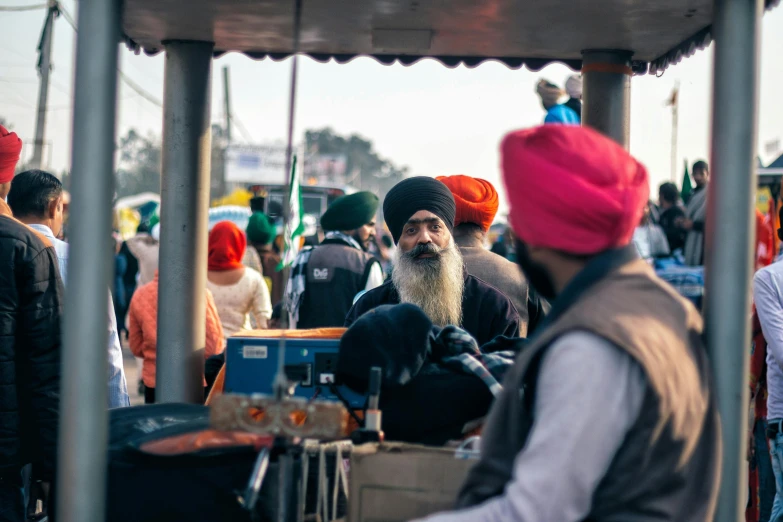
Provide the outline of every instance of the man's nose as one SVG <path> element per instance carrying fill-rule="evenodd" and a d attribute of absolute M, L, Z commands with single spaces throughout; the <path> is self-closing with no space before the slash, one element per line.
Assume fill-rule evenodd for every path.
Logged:
<path fill-rule="evenodd" d="M 432 239 L 428 231 L 424 230 L 426 231 L 422 231 L 418 239 L 418 243 L 421 244 L 427 244 L 432 243 Z"/>

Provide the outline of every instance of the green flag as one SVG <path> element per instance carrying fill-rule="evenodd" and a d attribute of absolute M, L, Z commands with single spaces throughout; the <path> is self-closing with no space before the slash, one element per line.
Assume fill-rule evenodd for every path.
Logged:
<path fill-rule="evenodd" d="M 303 235 L 305 229 L 303 220 L 304 216 L 299 175 L 296 168 L 297 162 L 297 158 L 295 154 L 292 159 L 291 178 L 289 190 L 289 211 L 284 232 L 284 254 L 277 270 L 282 270 L 285 266 L 290 266 L 296 258 L 299 252 L 300 237 Z"/>
<path fill-rule="evenodd" d="M 689 173 L 687 160 L 684 160 L 684 172 L 681 191 L 681 195 L 683 202 L 687 204 L 693 191 L 693 187 Z"/>

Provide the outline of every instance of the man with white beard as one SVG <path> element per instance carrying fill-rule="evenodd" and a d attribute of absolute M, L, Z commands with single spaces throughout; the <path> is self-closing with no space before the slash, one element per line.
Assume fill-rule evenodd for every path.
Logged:
<path fill-rule="evenodd" d="M 511 337 L 518 336 L 520 319 L 517 311 L 509 298 L 499 290 L 466 272 L 461 255 L 452 235 L 456 210 L 456 206 L 452 193 L 445 184 L 433 178 L 425 177 L 414 177 L 400 181 L 386 196 L 383 207 L 384 218 L 398 247 L 395 253 L 391 280 L 361 296 L 348 313 L 345 325 L 350 326 L 359 316 L 383 304 L 411 303 L 421 308 L 436 326 L 456 325 L 466 330 L 482 345 L 501 335 Z"/>

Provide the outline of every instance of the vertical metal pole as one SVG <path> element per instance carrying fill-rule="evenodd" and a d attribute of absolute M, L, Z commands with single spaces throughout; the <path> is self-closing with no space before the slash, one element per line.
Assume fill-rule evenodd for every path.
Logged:
<path fill-rule="evenodd" d="M 230 93 L 229 70 L 229 66 L 223 66 L 223 76 L 225 124 L 225 145 L 222 151 L 222 168 L 220 169 L 219 190 L 220 197 L 224 197 L 227 192 L 226 174 L 227 170 L 228 149 L 231 145 L 232 141 L 231 134 L 231 114 Z"/>
<path fill-rule="evenodd" d="M 628 51 L 616 50 L 586 50 L 582 52 L 583 58 L 582 72 L 584 85 L 583 90 L 582 124 L 594 128 L 613 139 L 627 149 L 629 148 L 630 117 L 630 79 L 632 75 L 631 61 L 632 53 Z"/>
<path fill-rule="evenodd" d="M 107 321 L 109 289 L 113 264 L 107 242 L 111 235 L 115 136 L 116 131 L 117 70 L 120 35 L 120 3 L 112 0 L 81 0 L 78 4 L 78 23 L 73 127 L 72 172 L 71 238 L 68 288 L 65 313 L 58 467 L 57 520 L 61 522 L 99 522 L 104 520 L 107 456 Z"/>
<path fill-rule="evenodd" d="M 229 72 L 229 67 L 224 65 L 223 70 L 224 101 L 225 119 L 225 130 L 226 142 L 229 146 L 231 142 L 231 124 L 230 126 L 231 116 L 230 91 Z"/>
<path fill-rule="evenodd" d="M 755 190 L 754 164 L 756 147 L 759 58 L 759 27 L 762 10 L 762 0 L 714 0 L 713 34 L 715 42 L 712 112 L 712 130 L 711 181 L 708 187 L 708 211 L 706 227 L 706 293 L 705 316 L 706 339 L 716 386 L 717 399 L 722 421 L 723 445 L 723 463 L 720 495 L 715 518 L 716 522 L 735 522 L 741 519 L 745 508 L 741 501 L 746 485 L 741 482 L 741 470 L 745 463 L 748 392 L 750 290 L 753 250 L 753 202 Z"/>
<path fill-rule="evenodd" d="M 677 81 L 674 90 L 672 104 L 672 133 L 671 156 L 671 182 L 676 184 L 677 180 L 677 167 L 678 125 L 679 103 L 679 81 Z"/>
<path fill-rule="evenodd" d="M 32 168 L 42 168 L 43 154 L 47 108 L 47 104 L 49 84 L 49 77 L 51 70 L 51 51 L 53 39 L 54 21 L 58 11 L 54 0 L 50 0 L 46 20 L 43 28 L 39 45 L 39 52 L 38 71 L 40 79 L 35 134 L 34 148 L 31 163 Z"/>
<path fill-rule="evenodd" d="M 156 402 L 182 402 L 199 403 L 204 401 L 203 381 L 205 338 L 207 255 L 207 233 L 211 147 L 211 76 L 213 44 L 204 42 L 171 41 L 166 43 L 161 210 L 161 230 L 159 283 L 156 394 Z"/>
<path fill-rule="evenodd" d="M 287 227 L 290 220 L 290 205 L 292 172 L 294 145 L 294 132 L 298 69 L 298 54 L 300 46 L 302 7 L 302 0 L 294 0 L 293 48 L 291 70 L 291 76 L 289 96 L 286 160 L 286 171 L 285 175 L 286 185 L 285 197 L 283 204 L 283 224 L 284 234 L 287 234 Z M 290 314 L 284 313 L 281 318 L 281 328 L 296 329 L 295 322 Z M 283 270 L 283 281 L 288 281 L 290 274 L 290 267 L 286 266 Z M 304 161 L 303 157 L 298 169 L 304 169 Z M 284 309 L 286 308 L 284 299 Z"/>

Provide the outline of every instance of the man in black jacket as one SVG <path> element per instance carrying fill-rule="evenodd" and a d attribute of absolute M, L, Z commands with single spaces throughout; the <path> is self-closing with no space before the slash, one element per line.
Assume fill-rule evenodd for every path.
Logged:
<path fill-rule="evenodd" d="M 344 326 L 349 326 L 369 310 L 385 304 L 412 303 L 422 309 L 435 326 L 444 327 L 448 325 L 461 326 L 483 346 L 498 336 L 518 337 L 520 327 L 519 313 L 508 297 L 496 288 L 465 271 L 463 258 L 453 236 L 456 206 L 452 193 L 444 183 L 429 177 L 412 177 L 401 181 L 388 192 L 383 205 L 384 217 L 398 249 L 395 253 L 394 266 L 391 280 L 360 297 L 348 313 Z"/>
<path fill-rule="evenodd" d="M 286 292 L 286 300 L 293 324 L 300 329 L 306 329 L 341 326 L 358 293 L 375 288 L 383 283 L 383 273 L 380 263 L 368 250 L 375 239 L 375 216 L 379 203 L 378 196 L 366 191 L 343 196 L 334 201 L 321 218 L 321 226 L 326 233 L 324 240 L 317 247 L 304 249 L 297 257 L 292 267 Z"/>
<path fill-rule="evenodd" d="M 63 289 L 53 248 L 47 239 L 13 218 L 9 206 L 0 198 L 0 522 L 24 521 L 25 515 L 23 504 L 21 470 L 28 463 L 33 463 L 33 477 L 46 483 L 51 482 L 55 474 L 60 382 L 60 325 Z"/>
<path fill-rule="evenodd" d="M 662 184 L 659 188 L 659 205 L 662 211 L 658 223 L 661 227 L 666 235 L 671 253 L 684 248 L 686 234 L 681 228 L 680 223 L 685 217 L 685 212 L 682 206 L 679 205 L 680 196 L 679 192 L 675 184 L 670 182 Z"/>

